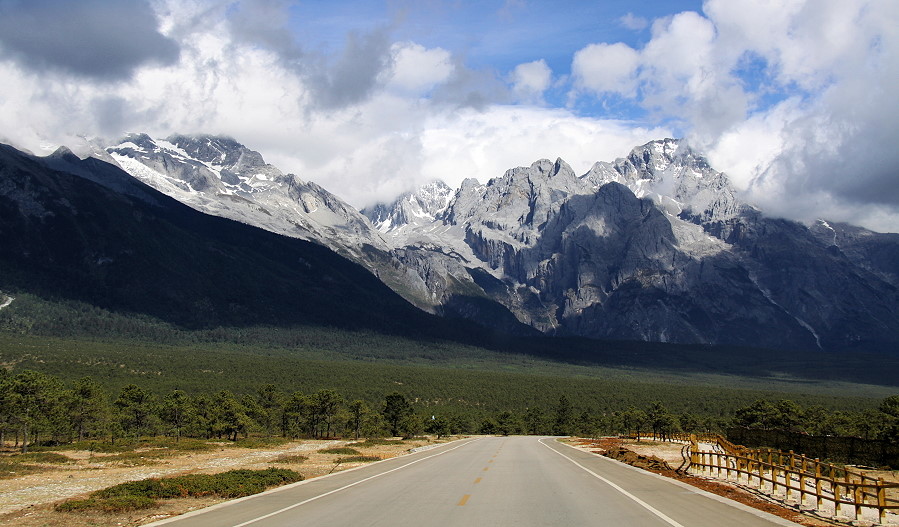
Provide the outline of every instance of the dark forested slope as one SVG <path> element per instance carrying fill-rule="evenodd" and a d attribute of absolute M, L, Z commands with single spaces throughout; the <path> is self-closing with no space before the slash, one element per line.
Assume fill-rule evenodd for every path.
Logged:
<path fill-rule="evenodd" d="M 446 322 L 415 309 L 367 271 L 319 245 L 281 236 L 233 221 L 200 213 L 142 184 L 111 165 L 90 159 L 81 161 L 66 153 L 49 158 L 37 158 L 0 144 L 0 291 L 8 294 L 27 293 L 58 300 L 75 300 L 118 312 L 148 315 L 185 328 L 258 325 L 311 324 L 353 328 L 370 328 L 389 333 L 439 334 L 449 330 Z M 60 156 L 66 156 L 67 172 L 52 168 Z"/>

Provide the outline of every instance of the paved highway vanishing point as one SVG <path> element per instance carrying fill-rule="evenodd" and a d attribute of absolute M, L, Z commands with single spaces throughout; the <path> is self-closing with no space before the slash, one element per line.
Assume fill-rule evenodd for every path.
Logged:
<path fill-rule="evenodd" d="M 298 483 L 151 524 L 178 527 L 276 527 L 303 525 L 356 526 L 582 526 L 647 527 L 794 526 L 799 525 L 671 480 L 559 443 L 555 438 L 520 436 L 467 439 L 332 475 Z"/>

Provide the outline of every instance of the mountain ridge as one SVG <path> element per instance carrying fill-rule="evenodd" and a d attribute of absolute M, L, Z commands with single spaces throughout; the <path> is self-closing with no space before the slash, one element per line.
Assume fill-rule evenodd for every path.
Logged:
<path fill-rule="evenodd" d="M 424 232 L 455 232 L 454 253 L 472 252 L 465 265 L 479 267 L 506 286 L 494 288 L 494 297 L 523 321 L 545 333 L 606 338 L 704 343 L 755 344 L 778 348 L 819 349 L 875 348 L 895 352 L 899 322 L 895 314 L 899 238 L 853 228 L 851 257 L 821 242 L 823 234 L 795 222 L 765 217 L 762 212 L 739 200 L 726 175 L 711 168 L 707 160 L 679 140 L 665 139 L 637 147 L 626 157 L 596 164 L 579 178 L 562 160 L 540 160 L 527 167 L 518 167 L 484 184 L 466 179 L 448 208 L 429 226 L 416 227 L 423 238 L 413 243 L 422 249 L 443 244 L 443 250 L 433 252 L 432 260 L 446 260 L 447 238 L 428 240 Z M 876 264 L 865 261 L 877 254 Z M 413 238 L 405 231 L 403 243 Z"/>
<path fill-rule="evenodd" d="M 356 211 L 321 187 L 265 164 L 262 156 L 231 139 L 208 136 L 171 136 L 163 141 L 136 134 L 106 149 L 105 153 L 134 176 L 204 212 L 226 216 L 282 234 L 307 239 L 330 248 L 360 264 L 417 307 L 449 318 L 463 318 L 518 334 L 574 335 L 592 338 L 758 346 L 804 350 L 899 349 L 899 280 L 899 236 L 884 235 L 854 227 L 820 222 L 810 226 L 773 218 L 740 200 L 725 174 L 714 170 L 705 158 L 680 139 L 662 139 L 636 147 L 626 156 L 610 162 L 598 162 L 580 177 L 562 160 L 539 160 L 526 167 L 516 167 L 484 184 L 468 178 L 455 191 L 440 181 L 402 195 L 395 201 Z"/>
<path fill-rule="evenodd" d="M 453 325 L 414 308 L 365 269 L 318 244 L 283 236 L 232 220 L 204 214 L 137 181 L 120 169 L 104 163 L 102 172 L 93 172 L 92 178 L 104 180 L 104 185 L 75 173 L 93 168 L 99 160 L 76 160 L 63 150 L 48 159 L 31 156 L 0 144 L 0 234 L 5 244 L 0 259 L 0 290 L 10 296 L 25 294 L 52 300 L 80 302 L 113 312 L 146 315 L 188 329 L 226 327 L 320 325 L 407 335 L 416 332 L 424 338 L 453 337 L 457 332 L 477 334 L 475 325 Z M 128 184 L 133 192 L 124 194 L 112 188 Z M 61 159 L 67 170 L 59 169 Z"/>

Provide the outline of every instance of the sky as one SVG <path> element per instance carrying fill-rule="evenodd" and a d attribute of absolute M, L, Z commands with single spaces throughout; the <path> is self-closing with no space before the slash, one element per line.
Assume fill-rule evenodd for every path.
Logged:
<path fill-rule="evenodd" d="M 581 175 L 596 161 L 612 161 L 651 140 L 677 136 L 705 155 L 714 168 L 727 173 L 742 199 L 771 215 L 808 222 L 819 218 L 852 223 L 883 232 L 899 232 L 899 2 L 893 0 L 721 0 L 571 1 L 353 0 L 347 1 L 213 0 L 0 0 L 0 141 L 43 155 L 60 144 L 79 152 L 89 140 L 114 141 L 129 132 L 144 132 L 161 139 L 175 133 L 225 134 L 262 153 L 268 163 L 320 184 L 358 208 L 387 200 L 436 178 L 455 186 L 469 176 L 485 182 L 513 167 L 561 157 Z"/>

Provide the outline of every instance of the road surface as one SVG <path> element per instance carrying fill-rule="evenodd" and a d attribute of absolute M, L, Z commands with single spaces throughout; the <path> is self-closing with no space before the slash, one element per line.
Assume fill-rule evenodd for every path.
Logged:
<path fill-rule="evenodd" d="M 317 478 L 152 524 L 170 527 L 274 527 L 303 525 L 354 526 L 511 526 L 718 527 L 724 525 L 750 527 L 793 526 L 797 524 L 697 491 L 693 488 L 559 443 L 554 439 L 523 436 L 468 439 L 321 478 Z"/>

